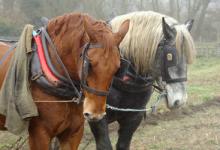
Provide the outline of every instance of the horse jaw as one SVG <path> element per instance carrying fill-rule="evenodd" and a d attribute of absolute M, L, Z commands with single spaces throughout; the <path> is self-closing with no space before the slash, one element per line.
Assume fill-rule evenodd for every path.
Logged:
<path fill-rule="evenodd" d="M 186 83 L 184 82 L 180 82 L 178 83 L 174 83 L 166 84 L 165 89 L 166 87 L 167 94 L 167 98 L 166 96 L 167 102 L 167 106 L 169 109 L 173 109 L 178 108 L 182 106 L 186 103 L 187 99 Z"/>

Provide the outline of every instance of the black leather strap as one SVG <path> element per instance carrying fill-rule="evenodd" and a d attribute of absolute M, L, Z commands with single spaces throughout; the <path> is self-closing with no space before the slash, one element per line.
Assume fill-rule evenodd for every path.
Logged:
<path fill-rule="evenodd" d="M 113 79 L 112 86 L 122 91 L 134 93 L 138 93 L 143 92 L 148 90 L 152 87 L 153 83 L 153 81 L 152 77 L 148 76 L 149 75 L 143 76 L 139 75 L 131 63 L 127 59 L 123 58 L 121 58 L 121 65 L 118 73 Z M 130 78 L 130 80 L 124 81 L 123 78 L 125 76 L 129 76 Z"/>
<path fill-rule="evenodd" d="M 121 79 L 117 77 L 114 77 L 113 80 L 113 87 L 114 87 L 122 91 L 134 93 L 138 93 L 143 92 L 148 90 L 152 87 L 153 83 L 151 82 L 144 83 L 140 84 L 135 83 L 134 80 L 132 80 L 129 82 L 124 81 Z"/>
<path fill-rule="evenodd" d="M 173 79 L 166 79 L 166 83 L 172 83 L 179 82 L 183 82 L 187 81 L 187 80 L 186 76 L 185 78 L 181 78 Z"/>
<path fill-rule="evenodd" d="M 60 72 L 57 72 L 54 66 L 51 61 L 48 50 L 46 38 L 44 33 L 42 33 L 41 36 L 42 43 L 43 47 L 46 60 L 47 63 L 53 74 L 60 80 L 68 84 L 70 84 L 67 79 L 63 76 L 58 73 Z"/>

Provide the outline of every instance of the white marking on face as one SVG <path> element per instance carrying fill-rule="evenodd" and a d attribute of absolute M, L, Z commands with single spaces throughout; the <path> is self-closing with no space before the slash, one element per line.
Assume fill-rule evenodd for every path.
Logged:
<path fill-rule="evenodd" d="M 87 98 L 85 98 L 84 101 L 83 106 L 83 110 L 84 118 L 88 121 L 97 121 L 102 119 L 106 114 L 106 112 L 100 112 L 94 111 L 97 109 L 94 104 Z M 88 102 L 90 101 L 90 103 Z"/>
<path fill-rule="evenodd" d="M 187 100 L 187 99 L 186 82 L 177 82 L 179 83 L 174 83 L 166 84 L 167 98 L 167 100 L 168 108 L 172 109 L 173 108 L 177 108 L 185 104 Z"/>

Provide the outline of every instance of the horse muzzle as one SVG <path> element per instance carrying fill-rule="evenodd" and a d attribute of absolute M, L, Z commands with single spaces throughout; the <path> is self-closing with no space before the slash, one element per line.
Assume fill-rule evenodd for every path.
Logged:
<path fill-rule="evenodd" d="M 86 112 L 83 113 L 85 119 L 90 122 L 96 122 L 102 119 L 106 114 L 106 112 L 99 114 L 97 114 Z"/>
<path fill-rule="evenodd" d="M 167 101 L 167 105 L 169 109 L 174 109 L 178 108 L 182 106 L 186 103 L 187 99 L 186 84 L 184 83 L 174 83 L 170 84 L 167 84 L 166 86 L 166 90 L 167 94 L 166 97 Z"/>

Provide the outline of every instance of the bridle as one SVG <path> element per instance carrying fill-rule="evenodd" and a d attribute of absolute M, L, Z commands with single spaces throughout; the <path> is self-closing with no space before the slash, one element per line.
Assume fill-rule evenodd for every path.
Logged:
<path fill-rule="evenodd" d="M 160 67 L 162 79 L 164 81 L 167 83 L 171 83 L 182 82 L 187 81 L 187 77 L 181 77 L 173 79 L 169 74 L 168 68 L 171 67 L 177 66 L 178 65 L 178 61 L 177 50 L 169 45 L 169 42 L 165 39 L 161 41 L 158 47 L 159 51 L 160 54 L 161 52 L 160 59 L 161 57 Z"/>
<path fill-rule="evenodd" d="M 90 93 L 100 96 L 108 96 L 109 92 L 110 91 L 105 91 L 94 89 L 96 88 L 89 87 L 86 80 L 88 75 L 91 68 L 91 64 L 88 57 L 87 53 L 89 49 L 96 48 L 102 48 L 102 46 L 100 44 L 86 43 L 83 50 L 81 55 L 83 63 L 82 65 L 81 78 L 81 85 L 82 89 L 83 89 Z"/>

